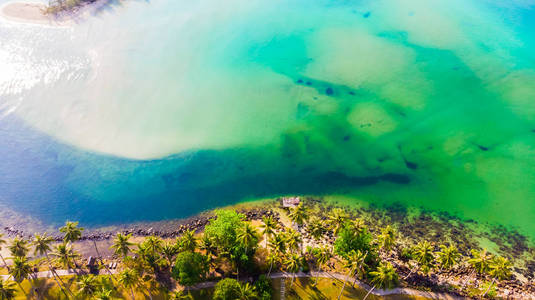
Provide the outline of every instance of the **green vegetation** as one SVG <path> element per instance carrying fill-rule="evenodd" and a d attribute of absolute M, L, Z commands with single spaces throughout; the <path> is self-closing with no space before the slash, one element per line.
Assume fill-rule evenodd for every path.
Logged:
<path fill-rule="evenodd" d="M 16 294 L 16 289 L 13 282 L 10 282 L 4 281 L 0 279 L 0 299 L 4 299 L 8 300 L 9 299 L 14 299 Z"/>
<path fill-rule="evenodd" d="M 186 286 L 190 286 L 200 282 L 204 279 L 204 275 L 208 272 L 209 268 L 208 262 L 207 258 L 203 255 L 197 252 L 186 251 L 182 252 L 177 256 L 175 265 L 172 271 L 172 277 L 176 280 L 181 284 Z"/>
<path fill-rule="evenodd" d="M 459 266 L 470 267 L 472 271 L 459 287 L 449 286 L 450 290 L 457 289 L 467 295 L 490 297 L 497 294 L 496 282 L 511 278 L 512 264 L 505 258 L 489 254 L 486 250 L 473 250 L 470 257 L 464 257 L 454 244 L 436 245 L 424 240 L 412 246 L 402 242 L 399 232 L 390 225 L 372 229 L 363 219 L 353 217 L 340 209 L 334 209 L 326 214 L 302 203 L 297 207 L 264 217 L 259 221 L 248 221 L 244 215 L 232 210 L 216 210 L 202 233 L 187 229 L 175 240 L 149 236 L 136 243 L 131 234 L 117 233 L 110 248 L 120 264 L 115 273 L 109 270 L 101 259 L 99 268 L 106 271 L 104 275 L 88 275 L 81 263 L 82 258 L 72 245 L 82 238 L 84 229 L 75 222 L 68 222 L 60 229 L 64 240 L 57 242 L 47 234 L 34 234 L 32 241 L 17 237 L 8 242 L 0 238 L 0 245 L 6 244 L 10 252 L 8 273 L 12 276 L 9 281 L 0 281 L 0 299 L 11 299 L 22 292 L 29 299 L 54 294 L 55 299 L 109 299 L 126 298 L 189 299 L 197 297 L 219 299 L 272 299 L 276 292 L 269 277 L 274 272 L 286 271 L 290 274 L 285 288 L 289 298 L 295 297 L 305 290 L 318 289 L 325 281 L 319 272 L 337 273 L 340 284 L 324 288 L 321 293 L 329 292 L 329 297 L 339 299 L 356 293 L 354 287 L 358 279 L 368 283 L 371 288 L 358 297 L 367 298 L 376 289 L 388 289 L 401 285 L 406 285 L 433 272 L 437 275 L 456 270 Z M 37 278 L 37 270 L 51 270 L 51 280 Z M 58 276 L 57 267 L 75 271 L 69 276 Z M 318 272 L 305 279 L 296 276 L 298 272 L 307 272 L 311 270 Z M 466 286 L 471 279 L 481 279 L 477 289 Z M 198 290 L 198 283 L 215 282 L 206 286 L 207 290 Z M 309 282 L 311 287 L 305 287 L 302 282 Z M 93 244 L 98 254 L 97 243 Z"/>
<path fill-rule="evenodd" d="M 237 280 L 230 278 L 225 278 L 217 283 L 214 291 L 213 300 L 226 300 L 239 299 L 241 290 L 241 285 Z"/>

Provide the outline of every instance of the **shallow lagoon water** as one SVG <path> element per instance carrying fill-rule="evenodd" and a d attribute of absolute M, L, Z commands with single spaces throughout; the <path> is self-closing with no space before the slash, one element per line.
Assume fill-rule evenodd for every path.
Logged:
<path fill-rule="evenodd" d="M 514 227 L 535 237 L 535 73 L 535 1 L 221 1 L 207 0 L 185 1 L 155 0 L 112 3 L 73 27 L 57 28 L 0 21 L 0 203 L 51 225 L 72 218 L 90 226 L 185 217 L 210 208 L 246 200 L 291 194 L 344 195 L 376 203 L 398 203 L 452 213 L 467 218 Z"/>

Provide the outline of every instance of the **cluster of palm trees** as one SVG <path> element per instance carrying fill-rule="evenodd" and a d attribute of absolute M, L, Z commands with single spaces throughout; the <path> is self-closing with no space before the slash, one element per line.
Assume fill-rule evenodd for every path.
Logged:
<path fill-rule="evenodd" d="M 64 233 L 64 237 L 63 242 L 51 247 L 55 240 L 46 234 L 36 234 L 31 241 L 16 236 L 7 247 L 11 255 L 12 264 L 8 265 L 2 256 L 2 261 L 9 274 L 13 280 L 26 295 L 31 294 L 35 294 L 39 299 L 39 293 L 35 284 L 37 281 L 37 272 L 39 264 L 31 264 L 29 260 L 29 254 L 32 246 L 34 256 L 44 257 L 53 278 L 64 294 L 68 297 L 67 290 L 65 284 L 52 265 L 54 262 L 63 266 L 67 269 L 71 269 L 71 266 L 76 266 L 76 259 L 79 255 L 72 249 L 72 243 L 80 239 L 81 233 L 83 229 L 78 227 L 76 222 L 67 222 L 65 227 L 61 227 L 60 231 Z M 31 287 L 28 292 L 22 287 L 21 282 L 26 279 L 29 280 Z M 8 288 L 13 284 L 9 282 L 2 282 L 2 285 Z M 0 236 L 0 245 L 5 245 L 7 241 Z M 10 291 L 4 298 L 9 299 Z"/>
<path fill-rule="evenodd" d="M 371 286 L 366 297 L 376 288 L 393 288 L 399 281 L 397 270 L 401 267 L 399 261 L 408 262 L 411 270 L 403 280 L 418 272 L 425 276 L 434 270 L 438 273 L 454 269 L 464 262 L 473 269 L 471 276 L 490 276 L 492 281 L 482 296 L 486 295 L 497 280 L 507 279 L 511 274 L 511 264 L 506 258 L 491 255 L 484 250 L 479 251 L 473 250 L 470 257 L 465 259 L 454 245 L 441 245 L 437 247 L 425 240 L 411 247 L 405 247 L 399 242 L 397 230 L 389 225 L 382 227 L 374 237 L 362 219 L 351 219 L 343 209 L 332 209 L 328 215 L 301 204 L 289 210 L 287 215 L 291 222 L 288 226 L 270 216 L 263 216 L 259 231 L 236 212 L 220 211 L 202 233 L 198 234 L 191 230 L 186 231 L 174 241 L 165 241 L 155 236 L 146 237 L 139 243 L 133 243 L 131 234 L 117 233 L 111 247 L 116 258 L 120 260 L 120 272 L 110 270 L 105 262 L 100 259 L 100 268 L 105 269 L 104 276 L 91 275 L 79 266 L 80 255 L 73 249 L 73 243 L 81 239 L 83 230 L 76 222 L 68 222 L 60 230 L 64 239 L 59 243 L 47 234 L 35 234 L 30 241 L 16 236 L 8 245 L 0 235 L 0 247 L 7 247 L 10 253 L 11 265 L 0 254 L 0 259 L 10 275 L 10 280 L 0 280 L 0 299 L 14 299 L 17 288 L 29 296 L 39 299 L 42 294 L 38 286 L 38 269 L 44 265 L 65 299 L 96 299 L 103 300 L 126 296 L 135 299 L 138 292 L 152 298 L 154 292 L 168 294 L 170 299 L 181 299 L 188 296 L 182 291 L 167 292 L 177 283 L 187 287 L 206 279 L 210 270 L 220 272 L 224 277 L 234 273 L 239 281 L 240 272 L 261 273 L 266 269 L 268 277 L 275 270 L 283 270 L 293 274 L 289 282 L 292 289 L 296 272 L 312 270 L 319 272 L 313 283 L 317 285 L 320 271 L 344 271 L 346 278 L 337 298 L 342 296 L 347 282 L 354 278 L 353 286 L 358 279 L 368 282 Z M 243 291 L 242 299 L 255 299 L 260 297 L 254 286 L 247 284 L 237 284 L 238 289 Z M 190 259 L 186 265 L 190 266 L 195 259 L 200 265 L 194 268 L 198 274 L 191 274 L 191 270 L 180 270 L 180 257 Z M 27 292 L 21 284 L 26 279 L 31 284 Z M 95 250 L 99 260 L 101 255 L 95 242 Z M 59 274 L 57 267 L 70 271 Z M 32 249 L 35 260 L 30 261 L 29 256 Z M 266 262 L 260 266 L 252 266 L 258 261 Z M 220 271 L 228 265 L 231 271 Z M 266 251 L 256 251 L 263 246 Z"/>
<path fill-rule="evenodd" d="M 395 243 L 395 230 L 389 226 L 385 227 L 382 232 L 372 244 L 366 241 L 368 234 L 367 227 L 362 219 L 350 219 L 347 213 L 342 208 L 335 208 L 326 216 L 322 216 L 318 210 L 309 218 L 310 212 L 302 203 L 290 210 L 288 216 L 297 230 L 280 228 L 270 224 L 277 224 L 268 218 L 264 218 L 262 228 L 270 249 L 267 259 L 270 264 L 270 271 L 272 263 L 277 263 L 284 266 L 287 271 L 295 274 L 300 269 L 315 265 L 318 275 L 315 281 L 317 285 L 319 274 L 330 261 L 337 270 L 336 265 L 340 268 L 347 270 L 346 277 L 338 296 L 340 300 L 347 282 L 354 277 L 353 286 L 358 278 L 368 278 L 372 286 L 369 292 L 376 288 L 390 288 L 398 282 L 398 276 L 392 265 L 385 261 L 378 262 L 373 258 L 377 257 L 374 252 L 379 250 L 390 251 Z M 324 238 L 331 233 L 337 236 L 337 240 L 342 239 L 340 235 L 343 230 L 349 231 L 350 236 L 358 236 L 365 237 L 362 244 L 354 246 L 350 249 L 338 250 L 333 243 Z M 306 251 L 301 258 L 296 250 L 304 248 L 299 246 L 303 241 L 303 234 L 313 241 L 306 247 Z M 287 247 L 290 251 L 285 252 Z"/>
<path fill-rule="evenodd" d="M 478 250 L 471 249 L 471 257 L 463 257 L 454 245 L 440 245 L 440 250 L 435 253 L 435 247 L 427 241 L 423 241 L 414 246 L 411 250 L 410 258 L 416 262 L 417 267 L 413 269 L 406 277 L 407 278 L 415 272 L 422 271 L 423 274 L 427 274 L 432 270 L 437 269 L 440 271 L 449 271 L 465 262 L 472 270 L 468 279 L 464 281 L 463 288 L 473 276 L 477 274 L 484 276 L 486 275 L 491 276 L 492 280 L 488 287 L 484 292 L 482 296 L 486 295 L 497 280 L 503 280 L 508 279 L 511 275 L 512 264 L 508 259 L 501 256 L 489 254 L 486 249 Z"/>
<path fill-rule="evenodd" d="M 284 266 L 286 270 L 293 273 L 302 268 L 304 264 L 315 265 L 318 270 L 322 270 L 329 261 L 335 261 L 335 269 L 345 268 L 348 278 L 359 278 L 369 282 L 372 287 L 369 292 L 376 288 L 390 288 L 396 285 L 398 281 L 397 269 L 386 260 L 397 257 L 400 262 L 407 259 L 417 265 L 402 279 L 406 279 L 415 273 L 421 273 L 426 276 L 433 270 L 437 272 L 449 271 L 466 263 L 472 270 L 469 280 L 476 274 L 483 276 L 488 275 L 493 279 L 481 296 L 485 296 L 497 281 L 508 279 L 511 275 L 512 266 L 509 260 L 503 257 L 490 255 L 485 249 L 480 251 L 472 250 L 471 257 L 464 257 L 453 244 L 436 246 L 427 241 L 423 241 L 411 247 L 404 247 L 399 243 L 397 230 L 389 225 L 381 228 L 375 238 L 371 239 L 369 247 L 356 248 L 345 252 L 336 250 L 336 243 L 330 243 L 324 238 L 329 230 L 337 237 L 337 241 L 341 239 L 340 233 L 344 230 L 350 230 L 353 235 L 364 234 L 368 232 L 364 221 L 358 218 L 351 220 L 345 211 L 339 208 L 332 209 L 326 217 L 316 211 L 311 218 L 307 209 L 302 204 L 290 210 L 288 215 L 294 226 L 300 229 L 302 233 L 293 229 L 279 228 L 277 223 L 271 218 L 264 218 L 261 228 L 266 240 L 266 244 L 270 250 L 267 259 L 271 271 L 273 265 Z M 303 242 L 303 233 L 317 243 L 308 247 L 302 258 L 297 255 L 298 245 Z M 373 261 L 375 254 L 383 259 Z M 340 298 L 344 289 L 344 283 L 338 297 Z M 395 247 L 398 251 L 393 253 Z"/>

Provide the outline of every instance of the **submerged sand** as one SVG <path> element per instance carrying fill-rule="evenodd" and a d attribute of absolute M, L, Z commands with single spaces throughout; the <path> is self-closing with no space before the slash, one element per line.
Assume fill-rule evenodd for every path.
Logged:
<path fill-rule="evenodd" d="M 26 23 L 46 25 L 54 25 L 58 26 L 65 25 L 69 22 L 68 21 L 57 17 L 51 14 L 46 14 L 46 10 L 47 6 L 42 3 L 20 2 L 11 2 L 6 4 L 0 8 L 0 16 L 8 20 L 17 22 Z"/>

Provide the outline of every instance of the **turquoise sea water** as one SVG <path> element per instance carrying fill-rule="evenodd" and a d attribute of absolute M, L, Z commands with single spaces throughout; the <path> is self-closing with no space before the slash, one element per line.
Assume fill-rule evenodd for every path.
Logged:
<path fill-rule="evenodd" d="M 464 217 L 515 227 L 535 237 L 535 99 L 535 1 L 410 0 L 372 1 L 155 0 L 114 2 L 70 27 L 51 27 L 0 21 L 0 204 L 49 224 L 60 224 L 66 219 L 76 219 L 89 226 L 186 217 L 202 210 L 246 200 L 290 194 L 345 195 L 371 202 L 386 203 L 394 202 L 457 214 Z"/>

